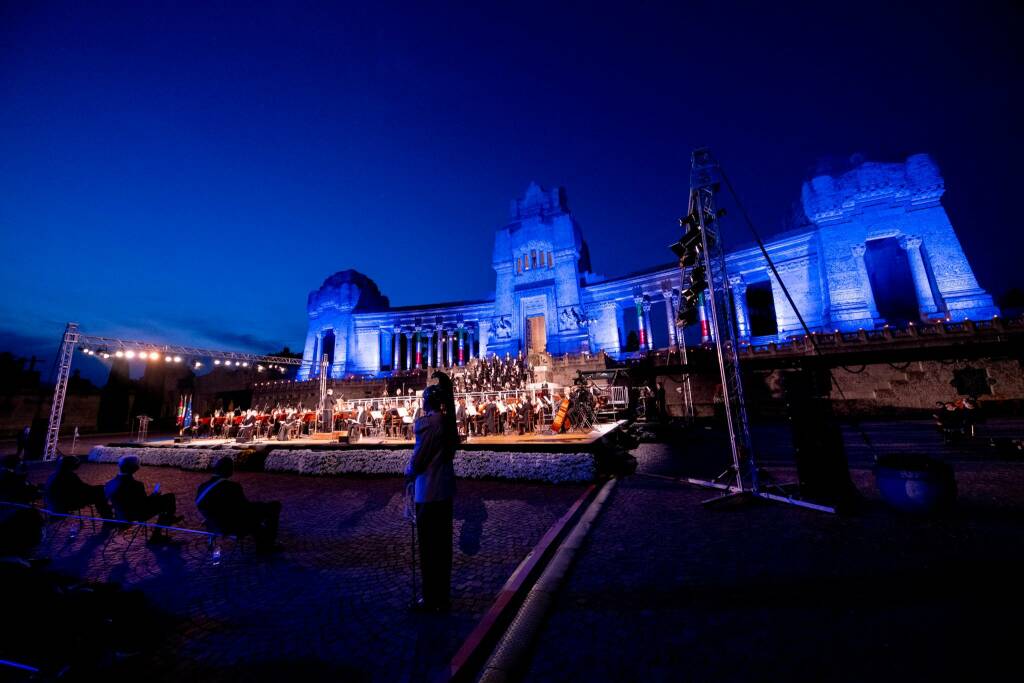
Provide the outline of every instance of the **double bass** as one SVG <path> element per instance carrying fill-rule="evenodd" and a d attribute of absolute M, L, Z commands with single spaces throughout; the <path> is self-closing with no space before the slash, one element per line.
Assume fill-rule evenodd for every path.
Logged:
<path fill-rule="evenodd" d="M 571 427 L 571 423 L 567 416 L 570 405 L 570 400 L 564 397 L 552 421 L 551 428 L 554 433 L 560 433 L 563 431 L 568 431 Z"/>

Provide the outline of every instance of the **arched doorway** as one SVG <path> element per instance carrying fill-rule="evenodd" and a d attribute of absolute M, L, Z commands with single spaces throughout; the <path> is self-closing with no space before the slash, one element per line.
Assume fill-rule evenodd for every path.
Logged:
<path fill-rule="evenodd" d="M 328 375 L 330 372 L 330 367 L 334 364 L 335 341 L 335 335 L 333 330 L 329 330 L 324 333 L 323 337 L 321 359 L 326 355 L 328 360 Z"/>
<path fill-rule="evenodd" d="M 772 286 L 770 281 L 766 280 L 749 284 L 746 291 L 746 299 L 749 317 L 750 333 L 751 337 L 774 336 L 778 334 L 777 316 Z"/>
<path fill-rule="evenodd" d="M 879 314 L 888 324 L 900 325 L 920 319 L 917 296 L 906 253 L 894 236 L 866 241 L 866 249 L 864 258 L 870 285 Z"/>

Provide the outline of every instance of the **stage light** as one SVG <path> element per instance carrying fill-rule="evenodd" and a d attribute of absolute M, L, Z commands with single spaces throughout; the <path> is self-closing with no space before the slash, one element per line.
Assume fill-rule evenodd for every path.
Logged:
<path fill-rule="evenodd" d="M 111 354 L 103 352 L 102 357 L 105 359 L 109 359 Z"/>
<path fill-rule="evenodd" d="M 124 352 L 121 350 L 119 350 L 115 352 L 116 357 L 120 358 L 124 356 Z"/>
<path fill-rule="evenodd" d="M 165 362 L 170 363 L 172 360 L 173 359 L 169 356 L 166 356 L 165 358 Z"/>
<path fill-rule="evenodd" d="M 263 372 L 265 368 L 261 365 L 257 365 L 257 369 L 259 372 Z"/>
<path fill-rule="evenodd" d="M 201 367 L 202 365 L 199 361 L 195 362 L 194 367 L 197 368 Z"/>
<path fill-rule="evenodd" d="M 183 359 L 179 356 L 174 356 L 173 361 L 176 363 L 180 363 L 182 360 Z"/>
<path fill-rule="evenodd" d="M 215 365 L 220 365 L 221 363 L 222 362 L 218 359 L 213 361 Z"/>
<path fill-rule="evenodd" d="M 248 362 L 243 362 L 242 365 L 244 367 L 248 367 Z"/>
<path fill-rule="evenodd" d="M 130 350 L 125 353 L 125 357 L 129 359 L 133 359 L 135 356 L 135 352 L 131 350 Z"/>

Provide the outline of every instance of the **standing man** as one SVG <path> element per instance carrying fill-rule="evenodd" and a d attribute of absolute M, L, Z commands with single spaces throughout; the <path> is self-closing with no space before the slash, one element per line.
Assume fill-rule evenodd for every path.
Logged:
<path fill-rule="evenodd" d="M 406 482 L 414 484 L 414 496 L 423 585 L 423 597 L 414 608 L 419 611 L 444 612 L 450 607 L 450 580 L 452 560 L 453 499 L 455 492 L 454 454 L 458 443 L 458 437 L 454 422 L 453 398 L 450 381 L 443 373 L 435 373 L 444 377 L 440 384 L 428 386 L 423 393 L 424 416 L 415 422 L 415 446 L 406 470 Z"/>

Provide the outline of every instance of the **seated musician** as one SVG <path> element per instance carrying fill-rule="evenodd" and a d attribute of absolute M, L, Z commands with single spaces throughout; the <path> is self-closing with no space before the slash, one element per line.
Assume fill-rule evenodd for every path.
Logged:
<path fill-rule="evenodd" d="M 467 430 L 467 435 L 471 434 L 475 435 L 479 434 L 479 426 L 481 418 L 480 412 L 477 401 L 476 399 L 472 399 L 467 407 L 467 413 L 468 421 Z"/>

